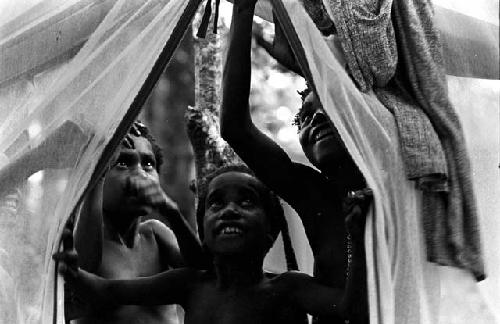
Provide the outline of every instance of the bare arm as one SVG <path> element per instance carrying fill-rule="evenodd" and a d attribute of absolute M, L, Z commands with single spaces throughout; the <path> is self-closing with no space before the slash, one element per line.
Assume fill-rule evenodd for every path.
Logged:
<path fill-rule="evenodd" d="M 200 269 L 208 268 L 208 261 L 207 261 L 200 242 L 197 236 L 181 213 L 178 208 L 169 212 L 168 220 L 177 240 L 182 257 L 183 262 L 177 265 L 179 266 L 183 265 Z M 162 215 L 165 211 L 160 208 Z"/>
<path fill-rule="evenodd" d="M 137 193 L 138 198 L 144 201 L 159 211 L 170 223 L 171 231 L 159 221 L 147 221 L 152 228 L 158 242 L 168 256 L 168 264 L 174 267 L 188 266 L 202 269 L 206 267 L 206 262 L 201 244 L 197 236 L 183 216 L 180 212 L 176 203 L 165 193 L 156 179 L 149 177 L 135 177 L 129 179 L 129 189 Z"/>
<path fill-rule="evenodd" d="M 296 177 L 289 176 L 293 173 L 293 163 L 283 149 L 259 130 L 252 121 L 249 110 L 249 102 L 251 71 L 251 57 L 252 22 L 255 6 L 255 0 L 241 1 L 235 1 L 231 26 L 228 52 L 224 69 L 223 80 L 223 96 L 220 122 L 222 136 L 250 168 L 272 189 L 286 200 L 293 200 L 302 198 L 291 190 L 297 190 Z"/>
<path fill-rule="evenodd" d="M 88 303 L 99 309 L 107 309 L 116 307 L 120 305 L 136 305 L 151 306 L 173 304 L 178 304 L 183 305 L 197 276 L 196 270 L 185 268 L 171 270 L 149 277 L 125 280 L 115 280 L 105 279 L 81 269 L 75 268 L 69 270 L 65 256 L 61 255 L 57 257 L 61 262 L 61 264 L 66 265 L 61 271 L 74 293 Z"/>
<path fill-rule="evenodd" d="M 167 227 L 162 223 L 158 221 L 153 221 L 153 228 L 157 241 L 162 247 L 163 252 L 167 254 L 169 265 L 175 268 L 186 266 L 202 269 L 207 268 L 207 263 L 201 245 L 198 238 L 185 219 L 178 210 L 170 210 L 166 211 L 160 208 L 160 213 L 168 219 L 171 229 Z"/>
<path fill-rule="evenodd" d="M 313 315 L 337 315 L 350 320 L 363 321 L 368 318 L 368 302 L 367 297 L 365 252 L 363 236 L 364 238 L 366 215 L 368 210 L 371 205 L 372 197 L 371 190 L 365 190 L 351 197 L 345 208 L 347 213 L 346 220 L 346 226 L 351 238 L 352 249 L 351 254 L 352 260 L 349 264 L 347 271 L 347 277 L 344 290 L 323 285 L 311 277 L 305 274 L 297 273 L 292 272 L 285 274 L 285 290 L 293 303 L 307 312 Z"/>
<path fill-rule="evenodd" d="M 346 319 L 357 320 L 363 320 L 367 318 L 368 314 L 368 310 L 366 290 L 366 274 L 363 249 L 354 253 L 346 285 L 344 290 L 327 286 L 318 282 L 316 279 L 306 274 L 291 272 L 285 274 L 285 284 L 290 286 L 286 290 L 291 302 L 311 315 L 320 316 L 330 316 L 335 315 Z"/>
<path fill-rule="evenodd" d="M 76 278 L 72 279 L 75 287 L 90 299 L 95 298 L 107 305 L 139 305 L 150 306 L 172 304 L 184 304 L 188 292 L 196 277 L 196 271 L 188 268 L 181 268 L 164 272 L 150 277 L 146 277 L 128 280 L 107 280 L 88 273 L 83 270 L 79 270 Z"/>
<path fill-rule="evenodd" d="M 198 271 L 188 268 L 184 268 L 167 271 L 154 276 L 128 280 L 108 280 L 88 272 L 78 267 L 78 255 L 73 245 L 73 236 L 70 230 L 65 230 L 62 236 L 64 251 L 53 255 L 54 260 L 59 261 L 59 272 L 63 275 L 66 282 L 68 282 L 71 288 L 79 297 L 100 309 L 112 308 L 118 305 L 145 305 L 184 304 L 185 300 L 198 277 Z"/>
<path fill-rule="evenodd" d="M 90 272 L 95 273 L 99 267 L 102 261 L 103 235 L 103 216 L 102 209 L 103 189 L 104 179 L 101 179 L 85 198 L 81 208 L 75 230 L 75 247 L 79 255 L 79 260 L 81 268 Z"/>

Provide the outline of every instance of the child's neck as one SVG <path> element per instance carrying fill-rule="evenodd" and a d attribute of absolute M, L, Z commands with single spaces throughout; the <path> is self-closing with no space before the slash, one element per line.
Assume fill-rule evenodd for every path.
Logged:
<path fill-rule="evenodd" d="M 214 256 L 214 264 L 218 287 L 225 289 L 236 286 L 240 287 L 254 285 L 260 282 L 263 278 L 263 260 L 262 256 L 256 257 L 245 255 L 240 256 Z"/>
<path fill-rule="evenodd" d="M 335 184 L 337 191 L 343 195 L 346 195 L 348 191 L 353 191 L 360 190 L 366 187 L 366 184 L 363 176 L 353 161 L 350 158 L 345 161 L 338 161 L 341 163 L 336 163 L 326 170 L 324 174 Z"/>
<path fill-rule="evenodd" d="M 127 222 L 122 219 L 118 219 L 105 217 L 103 219 L 105 226 L 105 236 L 111 240 L 127 246 L 129 248 L 133 248 L 135 244 L 139 228 L 139 225 L 141 221 L 140 217 L 135 218 Z"/>

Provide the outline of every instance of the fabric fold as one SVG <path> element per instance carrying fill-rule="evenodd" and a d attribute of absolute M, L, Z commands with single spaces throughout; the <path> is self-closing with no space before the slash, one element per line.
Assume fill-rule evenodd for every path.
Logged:
<path fill-rule="evenodd" d="M 441 240 L 435 240 L 433 245 L 427 247 L 431 250 L 436 247 L 435 251 L 429 251 L 430 260 L 444 264 L 470 270 L 478 280 L 484 279 L 485 273 L 480 240 L 479 225 L 474 192 L 472 182 L 471 168 L 461 124 L 457 114 L 448 97 L 447 83 L 444 70 L 439 34 L 434 23 L 434 12 L 431 1 L 409 0 L 407 1 L 395 1 L 393 5 L 393 14 L 401 64 L 398 67 L 397 78 L 407 86 L 411 93 L 430 119 L 438 135 L 446 156 L 448 168 L 448 180 L 449 192 L 446 197 L 444 213 L 438 211 L 444 209 L 432 204 L 425 208 L 434 214 L 425 217 L 437 217 L 445 219 L 444 225 L 448 234 Z M 452 253 L 444 255 L 438 253 L 445 250 Z M 436 198 L 431 200 L 440 204 Z"/>
<path fill-rule="evenodd" d="M 368 1 L 355 0 L 351 1 L 329 0 L 329 11 L 341 41 L 346 56 L 349 71 L 360 90 L 364 92 L 371 90 L 373 86 L 384 87 L 395 74 L 398 56 L 391 18 L 391 10 L 392 0 Z"/>
<path fill-rule="evenodd" d="M 374 89 L 378 99 L 393 113 L 397 125 L 399 138 L 407 177 L 412 180 L 418 180 L 419 187 L 424 187 L 429 190 L 446 191 L 447 168 L 445 155 L 438 137 L 431 123 L 426 115 L 409 95 L 395 84 L 383 88 L 378 88 Z"/>
<path fill-rule="evenodd" d="M 485 277 L 481 251 L 477 216 L 469 163 L 460 122 L 448 98 L 447 88 L 438 30 L 435 25 L 433 7 L 429 1 L 394 1 L 388 0 L 352 1 L 328 0 L 326 8 L 331 16 L 342 44 L 350 75 L 360 90 L 366 92 L 373 88 L 378 98 L 395 116 L 407 177 L 417 181 L 417 185 L 423 189 L 425 198 L 423 211 L 425 223 L 424 232 L 427 244 L 429 260 L 441 264 L 453 266 L 469 270 L 479 279 Z"/>

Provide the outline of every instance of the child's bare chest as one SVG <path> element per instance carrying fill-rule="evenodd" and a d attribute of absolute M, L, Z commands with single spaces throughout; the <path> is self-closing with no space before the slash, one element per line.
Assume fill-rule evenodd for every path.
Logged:
<path fill-rule="evenodd" d="M 297 321 L 300 316 L 298 312 L 285 300 L 283 294 L 268 287 L 259 289 L 243 289 L 220 291 L 212 287 L 204 287 L 190 298 L 187 307 L 185 320 L 185 324 L 278 324 L 285 323 L 290 324 L 299 323 L 303 324 L 305 322 Z"/>
<path fill-rule="evenodd" d="M 154 238 L 148 238 L 140 237 L 134 246 L 130 248 L 112 241 L 104 240 L 102 253 L 102 261 L 97 274 L 106 278 L 119 279 L 126 279 L 153 275 L 165 270 L 161 258 L 159 249 Z"/>

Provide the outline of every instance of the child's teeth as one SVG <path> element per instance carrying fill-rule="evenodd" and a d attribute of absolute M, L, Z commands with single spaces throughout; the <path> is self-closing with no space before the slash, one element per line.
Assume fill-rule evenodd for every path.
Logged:
<path fill-rule="evenodd" d="M 225 227 L 224 229 L 223 227 L 222 233 L 225 234 L 237 234 L 241 233 L 241 230 L 235 227 Z"/>

